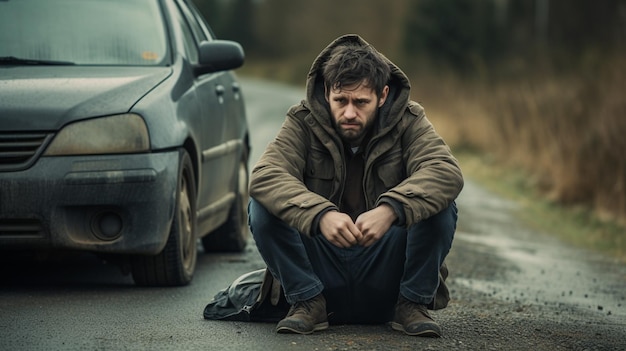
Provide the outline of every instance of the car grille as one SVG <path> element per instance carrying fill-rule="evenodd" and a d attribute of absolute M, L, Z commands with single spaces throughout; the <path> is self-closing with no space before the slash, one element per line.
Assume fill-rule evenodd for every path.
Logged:
<path fill-rule="evenodd" d="M 32 219 L 0 219 L 0 238 L 7 237 L 42 237 L 44 234 L 43 226 L 40 220 Z"/>
<path fill-rule="evenodd" d="M 42 151 L 44 147 L 52 136 L 52 134 L 44 133 L 0 133 L 0 171 L 12 171 L 25 169 L 31 166 Z"/>

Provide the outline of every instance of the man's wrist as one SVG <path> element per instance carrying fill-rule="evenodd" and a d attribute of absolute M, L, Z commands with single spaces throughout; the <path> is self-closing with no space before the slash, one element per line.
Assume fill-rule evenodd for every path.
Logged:
<path fill-rule="evenodd" d="M 392 223 L 396 221 L 398 217 L 394 209 L 390 204 L 386 203 L 382 203 L 377 207 L 379 207 L 387 212 L 389 217 L 392 218 Z"/>
<path fill-rule="evenodd" d="M 405 221 L 405 218 L 402 206 L 401 204 L 393 199 L 385 197 L 380 200 L 379 201 L 377 206 L 386 205 L 390 207 L 395 215 L 394 218 L 393 224 L 398 225 L 404 225 Z"/>
<path fill-rule="evenodd" d="M 327 213 L 331 211 L 335 211 L 339 210 L 335 207 L 327 207 L 316 215 L 313 221 L 312 231 L 311 236 L 321 234 L 320 225 L 321 218 Z"/>

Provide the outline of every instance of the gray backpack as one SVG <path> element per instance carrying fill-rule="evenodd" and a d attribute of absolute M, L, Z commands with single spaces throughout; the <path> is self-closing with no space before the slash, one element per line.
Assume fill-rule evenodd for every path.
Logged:
<path fill-rule="evenodd" d="M 235 280 L 226 288 L 219 291 L 208 304 L 205 308 L 203 314 L 205 319 L 214 320 L 248 321 L 253 322 L 277 322 L 283 318 L 287 313 L 290 307 L 285 298 L 279 282 L 271 275 L 267 269 L 260 269 L 242 275 Z"/>

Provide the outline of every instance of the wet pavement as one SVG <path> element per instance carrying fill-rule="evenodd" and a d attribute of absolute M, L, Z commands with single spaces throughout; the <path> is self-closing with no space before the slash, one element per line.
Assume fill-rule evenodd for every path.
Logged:
<path fill-rule="evenodd" d="M 470 180 L 459 200 L 459 206 L 468 213 L 461 217 L 456 239 L 483 256 L 494 256 L 506 270 L 494 272 L 492 276 L 453 279 L 456 284 L 470 288 L 494 298 L 521 303 L 558 306 L 565 306 L 593 311 L 623 321 L 626 316 L 626 265 L 621 264 L 614 259 L 581 249 L 568 246 L 549 236 L 533 230 L 519 223 L 513 214 L 520 209 L 516 204 L 499 198 L 474 184 Z"/>
<path fill-rule="evenodd" d="M 449 256 L 450 284 L 453 300 L 449 308 L 436 314 L 447 328 L 448 348 L 457 349 L 532 350 L 626 350 L 626 265 L 615 260 L 583 249 L 569 246 L 546 234 L 532 229 L 517 219 L 514 213 L 521 210 L 517 204 L 498 197 L 468 179 L 458 202 L 460 212 L 459 225 L 452 251 Z"/>

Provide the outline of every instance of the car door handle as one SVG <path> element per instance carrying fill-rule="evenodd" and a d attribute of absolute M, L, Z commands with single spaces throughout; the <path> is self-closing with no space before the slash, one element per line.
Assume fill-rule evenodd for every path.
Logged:
<path fill-rule="evenodd" d="M 223 96 L 225 92 L 225 90 L 224 86 L 220 84 L 215 87 L 215 91 L 218 96 Z"/>
<path fill-rule="evenodd" d="M 240 96 L 240 90 L 241 90 L 240 86 L 238 82 L 234 82 L 232 85 L 232 90 L 234 95 L 234 99 L 237 100 L 239 100 Z"/>

